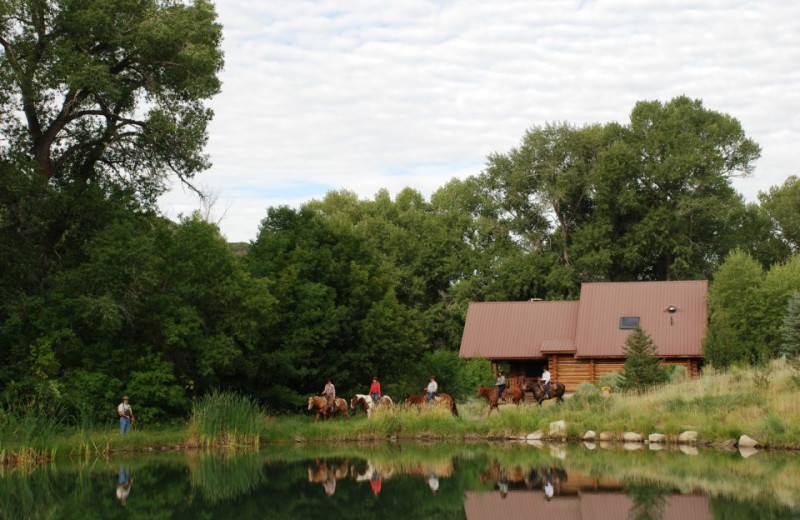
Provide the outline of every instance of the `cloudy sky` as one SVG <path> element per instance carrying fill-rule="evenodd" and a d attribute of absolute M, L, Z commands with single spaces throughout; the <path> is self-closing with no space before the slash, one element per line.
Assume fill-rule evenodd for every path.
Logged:
<path fill-rule="evenodd" d="M 212 211 L 228 241 L 253 241 L 269 206 L 295 206 L 333 190 L 348 189 L 367 199 L 384 187 L 393 195 L 408 186 L 428 196 L 452 178 L 479 174 L 491 152 L 505 152 L 517 145 L 527 128 L 556 120 L 579 124 L 626 120 L 638 100 L 668 100 L 683 94 L 703 100 L 705 107 L 735 116 L 763 151 L 751 178 L 735 180 L 735 186 L 748 199 L 800 172 L 796 156 L 800 146 L 800 3 L 796 0 L 595 0 L 392 0 L 216 0 L 217 9 L 224 32 L 225 65 L 222 92 L 210 103 L 216 112 L 207 149 L 214 166 L 196 179 L 197 185 L 216 194 L 217 201 Z M 162 210 L 173 219 L 200 207 L 197 197 L 176 185 L 161 201 Z"/>

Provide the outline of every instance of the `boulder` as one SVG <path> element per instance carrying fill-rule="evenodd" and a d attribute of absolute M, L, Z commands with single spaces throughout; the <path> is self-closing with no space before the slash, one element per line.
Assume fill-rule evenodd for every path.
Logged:
<path fill-rule="evenodd" d="M 696 431 L 690 430 L 689 431 L 685 431 L 679 434 L 678 439 L 679 444 L 693 444 L 697 442 L 698 434 Z"/>
<path fill-rule="evenodd" d="M 744 458 L 747 458 L 757 454 L 759 452 L 756 448 L 752 447 L 738 447 L 740 455 Z"/>
<path fill-rule="evenodd" d="M 623 435 L 623 441 L 627 443 L 638 443 L 643 442 L 644 438 L 642 434 L 635 432 L 625 432 Z"/>
<path fill-rule="evenodd" d="M 657 451 L 664 450 L 665 448 L 665 444 L 661 443 L 655 443 L 651 442 L 648 446 L 650 451 Z"/>
<path fill-rule="evenodd" d="M 698 455 L 698 450 L 695 446 L 691 446 L 686 444 L 683 444 L 679 445 L 679 450 L 683 453 L 687 455 Z"/>
<path fill-rule="evenodd" d="M 624 442 L 623 445 L 623 449 L 629 451 L 641 450 L 645 446 L 640 442 Z"/>
<path fill-rule="evenodd" d="M 585 448 L 589 450 L 593 450 L 597 447 L 596 443 L 588 441 L 585 441 L 583 444 Z"/>
<path fill-rule="evenodd" d="M 545 437 L 544 432 L 540 431 L 542 430 L 537 430 L 537 431 L 530 433 L 526 436 L 526 440 L 531 441 L 537 440 L 541 440 Z"/>
<path fill-rule="evenodd" d="M 549 428 L 549 434 L 550 438 L 555 439 L 563 439 L 567 437 L 566 430 L 566 423 L 563 419 L 555 422 L 550 423 Z"/>
<path fill-rule="evenodd" d="M 659 444 L 665 444 L 667 440 L 666 435 L 658 433 L 653 433 L 648 436 L 648 442 L 652 444 L 654 443 Z"/>
<path fill-rule="evenodd" d="M 614 439 L 614 434 L 611 432 L 604 431 L 599 433 L 598 439 L 601 441 L 613 441 Z"/>
<path fill-rule="evenodd" d="M 596 434 L 593 430 L 589 430 L 584 433 L 583 438 L 584 441 L 588 441 L 590 442 L 595 440 L 596 438 Z"/>
<path fill-rule="evenodd" d="M 738 441 L 737 446 L 741 448 L 753 448 L 759 445 L 759 443 L 757 440 L 753 439 L 746 435 L 741 435 Z"/>

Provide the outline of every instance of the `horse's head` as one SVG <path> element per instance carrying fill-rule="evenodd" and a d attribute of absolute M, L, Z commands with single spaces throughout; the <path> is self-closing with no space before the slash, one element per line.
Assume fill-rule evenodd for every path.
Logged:
<path fill-rule="evenodd" d="M 350 408 L 354 410 L 357 402 L 357 396 L 353 395 L 355 396 L 351 397 L 350 404 Z"/>
<path fill-rule="evenodd" d="M 314 403 L 314 397 L 309 397 L 308 400 L 308 410 L 312 410 Z"/>

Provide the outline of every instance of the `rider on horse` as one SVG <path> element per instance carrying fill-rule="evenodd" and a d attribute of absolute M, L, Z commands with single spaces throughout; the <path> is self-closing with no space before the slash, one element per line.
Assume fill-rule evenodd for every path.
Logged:
<path fill-rule="evenodd" d="M 551 387 L 550 380 L 550 373 L 546 367 L 543 371 L 541 379 L 543 386 L 544 384 L 546 398 L 549 399 L 550 397 L 550 391 Z"/>
<path fill-rule="evenodd" d="M 436 395 L 438 391 L 438 385 L 436 381 L 434 376 L 431 376 L 430 381 L 426 387 L 427 399 L 428 404 L 433 400 Z"/>
<path fill-rule="evenodd" d="M 499 402 L 502 398 L 507 385 L 506 379 L 504 375 L 502 370 L 500 370 L 498 378 L 497 378 L 495 386 L 497 387 L 498 400 Z"/>
<path fill-rule="evenodd" d="M 369 393 L 375 405 L 380 405 L 381 391 L 380 384 L 378 380 L 377 376 L 375 376 L 369 389 Z"/>
<path fill-rule="evenodd" d="M 335 412 L 334 411 L 336 397 L 336 393 L 335 388 L 330 379 L 328 379 L 323 391 L 322 395 L 326 397 L 328 407 L 331 413 Z"/>

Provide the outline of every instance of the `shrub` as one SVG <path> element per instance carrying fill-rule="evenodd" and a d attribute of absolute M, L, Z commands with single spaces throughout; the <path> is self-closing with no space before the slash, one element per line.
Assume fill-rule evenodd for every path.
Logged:
<path fill-rule="evenodd" d="M 582 382 L 577 386 L 576 390 L 576 394 L 583 395 L 588 395 L 597 394 L 599 391 L 597 387 L 593 384 L 588 382 Z"/>
<path fill-rule="evenodd" d="M 676 382 L 683 381 L 687 379 L 687 370 L 685 366 L 681 365 L 671 365 L 666 367 L 670 383 L 671 382 Z"/>
<path fill-rule="evenodd" d="M 618 389 L 622 378 L 622 374 L 618 372 L 611 372 L 600 377 L 597 384 L 601 387 L 609 387 L 612 391 Z"/>
<path fill-rule="evenodd" d="M 197 443 L 203 446 L 231 446 L 237 444 L 259 445 L 261 436 L 264 431 L 266 418 L 263 410 L 252 398 L 234 393 L 213 391 L 195 402 L 192 409 L 189 426 L 190 437 Z"/>

